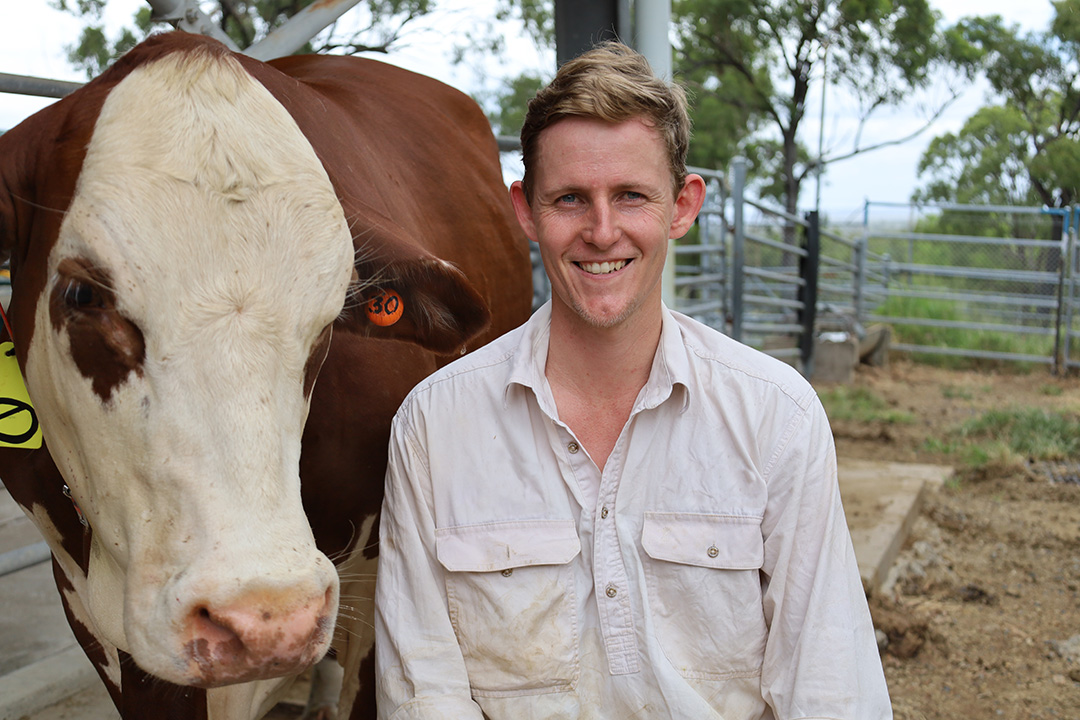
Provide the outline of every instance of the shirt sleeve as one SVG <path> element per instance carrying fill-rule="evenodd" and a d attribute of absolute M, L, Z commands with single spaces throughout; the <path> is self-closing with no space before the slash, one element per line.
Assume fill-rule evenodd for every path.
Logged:
<path fill-rule="evenodd" d="M 796 417 L 767 471 L 769 495 L 763 526 L 765 557 L 763 569 L 763 605 L 769 630 L 762 672 L 762 695 L 779 720 L 798 718 L 834 718 L 838 720 L 881 720 L 893 715 L 866 598 L 840 499 L 835 451 L 827 417 L 815 394 L 811 396 L 806 412 Z"/>
<path fill-rule="evenodd" d="M 380 551 L 375 598 L 376 670 L 376 693 L 379 719 L 482 719 L 482 713 L 472 699 L 465 664 L 448 615 L 443 570 L 435 555 L 434 522 L 431 510 L 430 479 L 426 456 L 418 450 L 399 413 L 392 427 L 384 499 L 380 524 Z"/>

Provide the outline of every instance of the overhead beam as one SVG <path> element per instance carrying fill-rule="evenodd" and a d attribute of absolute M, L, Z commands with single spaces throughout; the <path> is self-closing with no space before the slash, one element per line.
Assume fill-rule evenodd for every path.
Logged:
<path fill-rule="evenodd" d="M 256 59 L 264 61 L 293 54 L 327 27 L 338 20 L 342 15 L 357 5 L 360 0 L 323 0 L 306 7 L 260 41 L 242 52 Z"/>

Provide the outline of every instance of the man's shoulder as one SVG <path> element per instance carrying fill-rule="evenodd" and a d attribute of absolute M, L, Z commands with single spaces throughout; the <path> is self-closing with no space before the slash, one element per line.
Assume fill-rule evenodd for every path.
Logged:
<path fill-rule="evenodd" d="M 741 384 L 774 389 L 788 396 L 800 405 L 805 403 L 808 396 L 814 392 L 810 384 L 795 367 L 775 357 L 740 342 L 688 316 L 677 313 L 672 313 L 680 327 L 684 344 L 692 361 L 703 365 L 712 371 L 732 375 Z"/>
<path fill-rule="evenodd" d="M 508 332 L 489 343 L 449 363 L 428 376 L 414 387 L 402 405 L 415 401 L 417 397 L 439 392 L 457 392 L 461 385 L 503 384 L 510 371 L 510 366 L 519 348 L 525 329 L 524 325 Z"/>

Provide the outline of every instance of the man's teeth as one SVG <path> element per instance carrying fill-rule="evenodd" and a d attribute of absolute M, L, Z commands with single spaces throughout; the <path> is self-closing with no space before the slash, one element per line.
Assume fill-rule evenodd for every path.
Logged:
<path fill-rule="evenodd" d="M 607 274 L 621 269 L 626 265 L 626 261 L 620 260 L 621 261 L 596 263 L 579 263 L 580 267 L 587 272 L 591 274 Z"/>

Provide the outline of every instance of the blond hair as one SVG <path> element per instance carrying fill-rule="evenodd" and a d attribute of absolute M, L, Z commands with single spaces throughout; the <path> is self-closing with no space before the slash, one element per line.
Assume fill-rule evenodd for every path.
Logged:
<path fill-rule="evenodd" d="M 558 71 L 555 78 L 530 101 L 520 136 L 524 169 L 523 187 L 527 198 L 532 199 L 531 177 L 538 161 L 537 147 L 540 134 L 548 127 L 567 117 L 586 117 L 617 123 L 638 117 L 658 131 L 666 147 L 676 196 L 681 189 L 687 175 L 686 162 L 690 133 L 686 94 L 682 87 L 657 77 L 645 57 L 622 43 L 607 41 L 568 61 Z"/>

